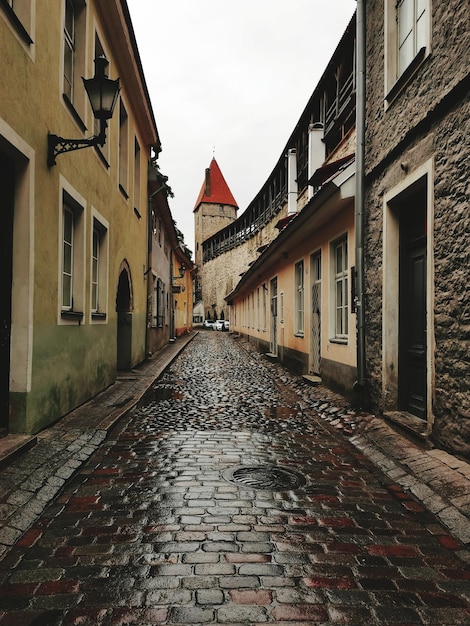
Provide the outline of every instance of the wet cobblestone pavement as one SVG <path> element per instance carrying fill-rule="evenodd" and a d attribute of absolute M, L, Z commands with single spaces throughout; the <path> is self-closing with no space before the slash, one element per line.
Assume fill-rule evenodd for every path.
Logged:
<path fill-rule="evenodd" d="M 462 545 L 412 496 L 388 478 L 348 441 L 362 418 L 337 396 L 315 389 L 266 362 L 261 355 L 242 348 L 234 338 L 226 333 L 200 332 L 147 394 L 145 401 L 124 418 L 66 486 L 63 492 L 0 562 L 0 625 L 182 625 L 219 624 L 227 626 L 270 624 L 284 625 L 333 624 L 436 624 L 443 626 L 470 624 L 470 567 L 457 557 Z"/>

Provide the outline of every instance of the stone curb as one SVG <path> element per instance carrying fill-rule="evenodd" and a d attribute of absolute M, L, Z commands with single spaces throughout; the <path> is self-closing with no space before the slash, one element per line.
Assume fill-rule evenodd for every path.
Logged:
<path fill-rule="evenodd" d="M 449 532 L 467 548 L 469 560 L 470 553 L 470 465 L 441 450 L 422 450 L 389 427 L 386 422 L 374 417 L 356 434 L 350 438 L 351 443 L 363 453 L 394 482 L 413 495 L 431 512 L 436 515 Z M 464 495 L 454 497 L 456 492 Z"/>

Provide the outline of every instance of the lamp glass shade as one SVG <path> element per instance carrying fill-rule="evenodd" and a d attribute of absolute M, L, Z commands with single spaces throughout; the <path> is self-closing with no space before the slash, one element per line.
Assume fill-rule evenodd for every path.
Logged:
<path fill-rule="evenodd" d="M 95 74 L 93 78 L 89 79 L 83 79 L 85 89 L 87 93 L 93 112 L 95 118 L 99 120 L 111 119 L 120 89 L 119 80 L 111 80 L 106 75 L 106 69 L 109 64 L 107 60 L 104 56 L 99 56 L 95 61 Z"/>

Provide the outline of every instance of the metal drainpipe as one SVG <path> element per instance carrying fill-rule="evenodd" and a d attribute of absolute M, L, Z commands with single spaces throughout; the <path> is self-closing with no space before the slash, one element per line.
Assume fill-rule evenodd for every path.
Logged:
<path fill-rule="evenodd" d="M 353 387 L 361 396 L 361 404 L 364 400 L 364 389 L 366 376 L 365 349 L 364 273 L 364 257 L 363 253 L 364 243 L 364 174 L 365 152 L 365 97 L 366 75 L 366 61 L 365 48 L 366 44 L 365 27 L 365 0 L 357 0 L 356 22 L 357 56 L 356 109 L 356 186 L 355 209 L 355 241 L 356 285 L 356 328 L 357 350 L 357 379 Z"/>

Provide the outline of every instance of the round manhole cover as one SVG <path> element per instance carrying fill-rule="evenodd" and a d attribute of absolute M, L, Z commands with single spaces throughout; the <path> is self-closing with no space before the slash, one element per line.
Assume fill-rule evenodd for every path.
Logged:
<path fill-rule="evenodd" d="M 276 466 L 264 466 L 243 466 L 226 470 L 223 474 L 225 480 L 233 483 L 240 484 L 256 489 L 278 491 L 289 490 L 297 488 L 305 485 L 306 481 L 304 476 L 292 470 Z"/>

